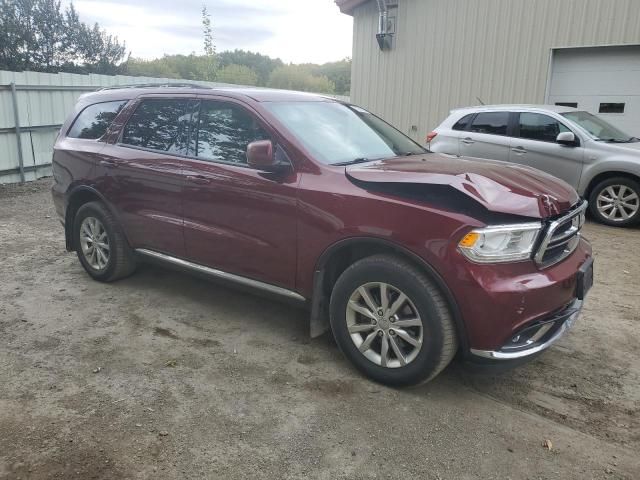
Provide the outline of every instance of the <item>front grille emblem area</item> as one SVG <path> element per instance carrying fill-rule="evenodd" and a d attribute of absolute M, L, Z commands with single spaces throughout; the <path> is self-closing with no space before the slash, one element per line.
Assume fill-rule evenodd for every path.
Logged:
<path fill-rule="evenodd" d="M 539 248 L 534 257 L 535 261 L 541 268 L 545 268 L 555 264 L 561 261 L 570 255 L 577 247 L 579 243 L 580 232 L 586 220 L 586 211 L 588 203 L 584 201 L 566 215 L 553 221 L 548 227 Z"/>

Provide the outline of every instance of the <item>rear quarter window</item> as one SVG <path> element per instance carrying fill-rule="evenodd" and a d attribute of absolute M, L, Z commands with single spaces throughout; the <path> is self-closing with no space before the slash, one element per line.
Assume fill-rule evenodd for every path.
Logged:
<path fill-rule="evenodd" d="M 86 139 L 97 139 L 103 136 L 109 126 L 128 101 L 125 100 L 121 101 L 116 101 L 97 103 L 86 107 L 76 118 L 67 135 L 68 137 Z"/>
<path fill-rule="evenodd" d="M 474 114 L 468 114 L 463 117 L 457 122 L 455 124 L 452 128 L 454 130 L 458 131 L 462 131 L 467 130 L 470 122 Z"/>

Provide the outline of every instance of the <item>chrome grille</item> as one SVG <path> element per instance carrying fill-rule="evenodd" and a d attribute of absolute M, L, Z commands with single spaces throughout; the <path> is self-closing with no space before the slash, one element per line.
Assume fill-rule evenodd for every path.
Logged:
<path fill-rule="evenodd" d="M 587 203 L 588 202 L 584 201 L 564 216 L 553 221 L 548 225 L 541 243 L 536 253 L 534 258 L 537 264 L 543 268 L 548 267 L 561 261 L 568 256 L 577 248 L 580 238 L 580 232 L 585 222 Z"/>

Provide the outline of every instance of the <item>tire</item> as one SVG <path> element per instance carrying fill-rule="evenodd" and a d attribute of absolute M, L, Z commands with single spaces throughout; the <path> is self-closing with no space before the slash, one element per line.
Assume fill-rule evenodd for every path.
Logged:
<path fill-rule="evenodd" d="M 74 219 L 74 243 L 76 252 L 82 266 L 93 279 L 104 282 L 111 282 L 131 275 L 136 270 L 136 262 L 132 251 L 126 239 L 122 229 L 110 211 L 100 202 L 94 201 L 82 205 L 78 210 Z M 100 237 L 100 244 L 104 247 L 97 247 L 89 238 L 95 239 Z M 102 256 L 98 255 L 99 251 L 103 252 Z"/>
<path fill-rule="evenodd" d="M 635 225 L 640 222 L 640 183 L 628 177 L 613 177 L 603 181 L 596 185 L 591 192 L 589 199 L 590 210 L 594 218 L 599 222 L 607 225 L 619 227 L 627 227 Z M 621 199 L 627 199 L 623 203 Z"/>
<path fill-rule="evenodd" d="M 358 261 L 346 269 L 338 279 L 332 292 L 330 304 L 330 322 L 335 339 L 340 349 L 359 371 L 375 381 L 392 386 L 407 386 L 429 381 L 441 372 L 450 362 L 457 352 L 458 344 L 453 318 L 443 295 L 426 274 L 408 262 L 391 255 L 375 255 Z M 371 308 L 365 308 L 368 314 L 362 313 L 362 307 L 369 305 L 360 287 L 362 287 L 377 307 L 382 306 L 382 292 L 386 291 L 388 309 L 381 317 L 378 313 L 375 327 Z M 402 292 L 408 300 L 401 304 L 393 316 L 393 309 Z M 383 361 L 383 341 L 387 342 L 385 361 Z M 407 333 L 418 346 L 405 340 Z M 367 348 L 366 343 L 373 331 L 374 335 Z M 360 348 L 366 348 L 365 353 L 360 352 Z M 372 323 L 370 329 L 366 321 Z M 396 348 L 401 351 L 399 357 Z"/>

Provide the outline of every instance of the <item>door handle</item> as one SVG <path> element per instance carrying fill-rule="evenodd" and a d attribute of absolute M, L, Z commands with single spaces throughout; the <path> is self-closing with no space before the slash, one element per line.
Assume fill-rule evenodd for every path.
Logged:
<path fill-rule="evenodd" d="M 519 147 L 521 146 L 513 148 L 512 147 L 512 151 L 518 154 L 526 154 L 527 152 L 527 150 L 523 147 Z"/>
<path fill-rule="evenodd" d="M 210 179 L 202 175 L 187 175 L 186 177 L 187 181 L 197 184 L 203 185 L 212 183 Z"/>
<path fill-rule="evenodd" d="M 110 160 L 100 160 L 99 163 L 99 165 L 107 168 L 116 168 L 118 167 L 118 163 L 114 161 Z"/>
<path fill-rule="evenodd" d="M 475 143 L 476 142 L 472 139 L 468 137 L 463 139 L 462 138 L 461 142 L 467 145 L 470 145 Z"/>

